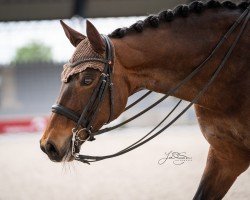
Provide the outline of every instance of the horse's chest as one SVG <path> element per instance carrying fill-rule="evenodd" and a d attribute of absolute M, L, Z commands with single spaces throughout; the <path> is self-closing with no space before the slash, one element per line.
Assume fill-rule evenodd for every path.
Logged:
<path fill-rule="evenodd" d="M 230 145 L 239 146 L 247 149 L 250 150 L 250 128 L 247 124 L 241 123 L 236 119 L 238 118 L 229 118 L 228 116 L 221 114 L 215 113 L 211 111 L 196 107 L 196 112 L 197 116 L 200 126 L 202 132 L 207 141 L 213 146 L 215 147 L 230 146 Z"/>

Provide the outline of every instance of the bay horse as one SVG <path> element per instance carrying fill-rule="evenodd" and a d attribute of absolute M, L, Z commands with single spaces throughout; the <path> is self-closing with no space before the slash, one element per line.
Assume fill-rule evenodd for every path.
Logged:
<path fill-rule="evenodd" d="M 151 15 L 144 20 L 139 21 L 127 28 L 120 28 L 111 33 L 108 38 L 113 50 L 113 58 L 112 69 L 114 93 L 113 100 L 114 104 L 113 113 L 110 119 L 110 107 L 111 99 L 106 95 L 98 109 L 98 113 L 93 119 L 93 131 L 98 131 L 106 122 L 116 119 L 124 110 L 129 96 L 140 90 L 145 89 L 165 94 L 179 83 L 203 61 L 215 47 L 218 42 L 244 11 L 249 10 L 249 2 L 243 2 L 237 5 L 229 1 L 221 3 L 217 1 L 211 0 L 206 3 L 194 2 L 188 5 L 181 5 L 172 10 L 163 11 L 156 15 Z M 195 110 L 201 131 L 210 145 L 206 166 L 194 199 L 222 199 L 238 176 L 248 168 L 250 163 L 250 72 L 249 68 L 250 58 L 250 29 L 248 23 L 226 64 L 213 83 L 195 104 Z M 71 110 L 80 115 L 82 111 L 87 105 L 95 88 L 106 64 L 103 60 L 105 56 L 105 44 L 104 39 L 93 25 L 87 20 L 86 36 L 72 29 L 63 22 L 61 22 L 66 35 L 71 43 L 76 49 L 69 63 L 77 63 L 73 66 L 65 64 L 62 74 L 62 84 L 57 103 Z M 71 147 L 72 131 L 76 123 L 63 115 L 53 112 L 40 142 L 41 149 L 48 155 L 51 160 L 59 162 L 63 160 L 70 161 L 74 159 L 70 151 Z M 239 29 L 235 29 L 225 41 L 212 59 L 207 62 L 202 70 L 188 82 L 176 91 L 173 96 L 190 102 L 201 89 L 223 58 L 237 36 Z M 83 128 L 83 139 L 87 139 L 88 135 Z M 85 62 L 77 62 L 84 58 Z M 95 60 L 85 60 L 89 58 L 95 58 Z"/>

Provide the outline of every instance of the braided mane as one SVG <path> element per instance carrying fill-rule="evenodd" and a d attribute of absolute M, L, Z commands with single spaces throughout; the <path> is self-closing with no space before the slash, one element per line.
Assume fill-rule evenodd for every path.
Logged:
<path fill-rule="evenodd" d="M 145 27 L 150 27 L 157 28 L 160 24 L 162 22 L 169 22 L 173 20 L 174 18 L 179 16 L 183 17 L 187 17 L 190 12 L 199 13 L 201 13 L 204 9 L 213 8 L 221 8 L 236 9 L 240 9 L 244 10 L 248 7 L 250 3 L 247 1 L 242 2 L 237 5 L 234 3 L 230 1 L 225 1 L 221 3 L 219 1 L 211 0 L 205 3 L 204 3 L 200 1 L 195 1 L 191 3 L 188 5 L 180 5 L 171 10 L 170 9 L 163 11 L 156 15 L 150 15 L 144 20 L 140 20 L 133 24 L 129 27 L 119 28 L 115 30 L 110 34 L 108 35 L 112 38 L 121 38 L 123 37 L 130 32 L 137 32 L 139 33 L 143 31 Z"/>

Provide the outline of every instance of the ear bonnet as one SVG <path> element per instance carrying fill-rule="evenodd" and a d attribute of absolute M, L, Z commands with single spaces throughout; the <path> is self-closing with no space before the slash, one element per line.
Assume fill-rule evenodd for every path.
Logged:
<path fill-rule="evenodd" d="M 103 71 L 104 67 L 104 64 L 100 62 L 96 61 L 90 61 L 82 63 L 78 64 L 80 65 L 75 65 L 79 60 L 91 58 L 103 59 L 105 55 L 101 55 L 95 52 L 92 47 L 88 39 L 89 38 L 86 38 L 80 42 L 76 48 L 74 53 L 72 57 L 69 62 L 64 65 L 64 67 L 63 71 L 61 75 L 61 81 L 64 82 L 68 82 L 70 76 L 77 74 L 82 72 L 88 68 L 98 69 L 99 71 Z"/>

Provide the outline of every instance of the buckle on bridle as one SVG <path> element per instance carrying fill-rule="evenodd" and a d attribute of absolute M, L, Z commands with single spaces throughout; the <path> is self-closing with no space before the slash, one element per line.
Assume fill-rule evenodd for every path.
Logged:
<path fill-rule="evenodd" d="M 110 75 L 108 74 L 103 72 L 103 74 L 102 72 L 100 76 L 107 77 Z"/>

